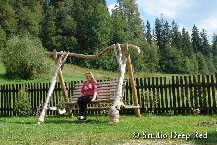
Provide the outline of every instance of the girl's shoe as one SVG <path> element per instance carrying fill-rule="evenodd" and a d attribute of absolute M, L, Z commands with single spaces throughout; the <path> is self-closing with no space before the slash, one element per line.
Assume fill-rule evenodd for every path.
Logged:
<path fill-rule="evenodd" d="M 79 120 L 85 120 L 87 119 L 83 116 L 79 116 Z"/>

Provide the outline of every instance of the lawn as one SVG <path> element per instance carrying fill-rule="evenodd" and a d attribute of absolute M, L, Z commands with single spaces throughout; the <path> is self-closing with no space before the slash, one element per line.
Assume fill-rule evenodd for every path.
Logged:
<path fill-rule="evenodd" d="M 96 69 L 92 69 L 81 67 L 75 65 L 69 64 L 65 64 L 64 67 L 63 72 L 64 80 L 67 81 L 72 81 L 83 80 L 85 79 L 84 74 L 89 71 L 93 72 L 94 75 L 97 80 L 102 79 L 102 80 L 113 79 L 117 79 L 118 77 L 118 71 L 117 72 L 113 72 L 104 70 Z M 42 78 L 31 80 L 22 80 L 18 79 L 12 80 L 6 78 L 5 75 L 6 71 L 4 66 L 2 62 L 0 60 L 0 84 L 10 84 L 15 83 L 13 84 L 22 83 L 29 83 L 33 82 L 37 83 L 44 82 L 50 82 L 50 80 L 52 76 L 53 68 L 54 70 L 55 66 L 53 63 L 51 66 L 51 72 Z M 171 80 L 172 77 L 170 76 L 175 76 L 178 74 L 167 74 L 153 73 L 139 72 L 135 72 L 134 77 L 165 77 L 168 79 L 166 80 Z M 126 73 L 125 75 L 127 79 L 128 78 L 128 74 Z M 116 69 L 118 70 L 118 68 Z"/>
<path fill-rule="evenodd" d="M 0 135 L 1 133 L 0 140 L 1 144 L 44 144 L 48 145 L 61 144 L 123 144 L 127 145 L 132 144 L 136 144 L 140 143 L 143 144 L 147 143 L 152 144 L 156 143 L 161 144 L 178 144 L 182 143 L 189 144 L 217 144 L 217 115 L 209 116 L 203 116 L 199 115 L 191 116 L 156 116 L 144 115 L 140 118 L 133 116 L 121 116 L 120 122 L 117 124 L 110 124 L 108 121 L 108 116 L 101 115 L 99 116 L 89 116 L 88 120 L 82 122 L 77 120 L 76 117 L 71 118 L 63 117 L 52 116 L 48 116 L 43 124 L 39 125 L 35 125 L 37 118 L 33 117 L 26 118 L 18 117 L 0 118 Z M 149 134 L 156 134 L 158 131 L 169 136 L 165 139 L 145 139 L 141 137 L 138 139 L 133 138 L 133 132 L 139 132 L 141 135 L 143 131 Z M 178 138 L 172 140 L 170 137 L 171 132 L 175 133 L 173 132 L 184 134 L 190 134 L 191 138 L 187 140 Z M 203 139 L 192 139 L 193 133 L 196 132 L 203 134 L 207 132 L 207 138 Z"/>

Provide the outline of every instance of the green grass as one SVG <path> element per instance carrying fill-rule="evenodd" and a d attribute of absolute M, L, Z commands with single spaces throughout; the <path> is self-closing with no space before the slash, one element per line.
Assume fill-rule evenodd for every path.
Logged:
<path fill-rule="evenodd" d="M 217 115 L 211 116 L 152 116 L 144 115 L 140 118 L 133 116 L 121 116 L 119 124 L 109 124 L 108 120 L 108 116 L 97 116 L 90 116 L 89 119 L 83 122 L 79 122 L 75 117 L 71 118 L 61 117 L 60 118 L 56 117 L 48 116 L 43 124 L 39 125 L 35 125 L 37 118 L 35 117 L 23 118 L 19 117 L 1 118 L 0 121 L 0 135 L 1 133 L 0 140 L 1 144 L 69 144 L 120 144 L 129 143 L 134 144 L 143 143 L 147 143 L 151 144 L 156 143 L 169 143 L 173 144 L 178 143 L 197 144 L 201 144 L 205 143 L 210 144 L 217 144 L 217 125 L 211 125 L 199 126 L 197 125 L 206 122 L 217 122 Z M 132 136 L 133 132 L 137 132 L 142 133 L 142 132 L 153 133 L 161 132 L 170 135 L 171 132 L 174 132 L 187 134 L 191 134 L 196 131 L 202 133 L 208 132 L 208 139 L 190 139 L 187 141 L 184 139 L 170 139 L 170 137 L 166 139 L 142 139 L 144 138 L 134 139 Z"/>
<path fill-rule="evenodd" d="M 85 79 L 84 74 L 89 71 L 93 72 L 93 75 L 94 73 L 96 79 L 114 79 L 118 77 L 118 73 L 116 71 L 116 73 L 108 71 L 92 69 L 85 68 L 74 65 L 69 64 L 65 64 L 64 67 L 63 72 L 64 80 L 67 81 L 74 81 L 81 80 Z M 52 63 L 52 67 L 50 73 L 45 76 L 45 77 L 37 79 L 31 80 L 22 80 L 18 79 L 14 80 L 7 79 L 5 76 L 6 71 L 4 66 L 2 62 L 0 62 L 0 84 L 18 83 L 22 83 L 37 82 L 50 82 L 50 80 L 52 76 L 53 70 L 55 67 L 54 63 L 53 65 Z"/>
<path fill-rule="evenodd" d="M 94 75 L 96 79 L 100 79 L 104 80 L 111 79 L 117 79 L 118 77 L 118 72 L 114 72 L 97 69 L 92 69 L 81 67 L 75 65 L 69 64 L 65 64 L 64 67 L 63 72 L 64 80 L 67 81 L 74 81 L 83 80 L 85 79 L 84 74 L 89 71 L 91 71 Z M 2 62 L 0 60 L 0 84 L 22 83 L 41 82 L 50 82 L 50 80 L 52 76 L 53 70 L 55 67 L 55 65 L 53 63 L 51 66 L 51 72 L 42 78 L 32 80 L 28 80 L 14 79 L 16 80 L 7 79 L 5 76 L 6 71 L 4 66 Z M 134 75 L 134 77 L 165 77 L 168 79 L 166 80 L 171 80 L 171 78 L 172 74 L 168 74 L 152 73 L 140 72 L 136 72 Z M 127 72 L 125 75 L 125 78 L 129 78 Z"/>

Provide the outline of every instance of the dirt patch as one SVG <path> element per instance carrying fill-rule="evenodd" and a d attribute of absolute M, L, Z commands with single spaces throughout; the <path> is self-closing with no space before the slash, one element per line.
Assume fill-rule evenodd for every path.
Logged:
<path fill-rule="evenodd" d="M 206 122 L 202 122 L 197 124 L 196 126 L 212 126 L 217 125 L 217 122 L 213 121 L 210 121 Z"/>

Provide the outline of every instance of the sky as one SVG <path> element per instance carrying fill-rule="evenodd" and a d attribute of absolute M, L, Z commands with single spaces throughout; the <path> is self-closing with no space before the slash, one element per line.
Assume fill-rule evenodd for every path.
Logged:
<path fill-rule="evenodd" d="M 214 32 L 217 34 L 217 0 L 136 0 L 138 5 L 138 7 L 141 17 L 145 23 L 148 20 L 151 24 L 152 30 L 154 27 L 154 23 L 156 18 L 161 16 L 163 13 L 163 17 L 170 23 L 174 20 L 179 26 L 180 31 L 183 27 L 186 29 L 191 33 L 191 31 L 194 25 L 195 24 L 199 30 L 205 29 L 207 33 L 208 37 L 208 38 L 211 42 Z M 106 0 L 107 5 L 111 13 L 111 10 L 115 5 L 117 1 L 118 0 Z"/>

